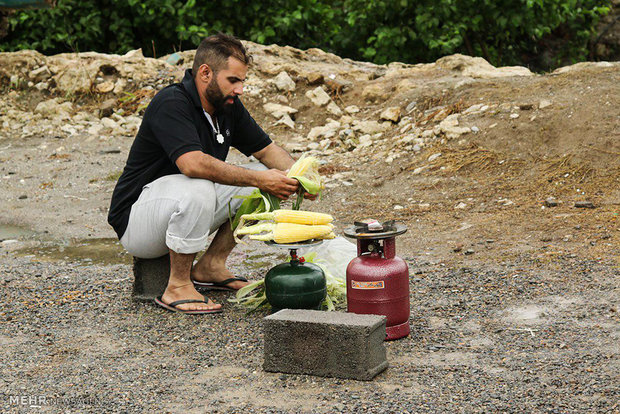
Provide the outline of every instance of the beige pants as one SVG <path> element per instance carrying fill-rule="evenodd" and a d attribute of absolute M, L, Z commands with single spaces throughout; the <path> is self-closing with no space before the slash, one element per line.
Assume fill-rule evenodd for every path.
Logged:
<path fill-rule="evenodd" d="M 251 193 L 255 188 L 223 185 L 208 180 L 188 177 L 182 174 L 175 174 L 162 177 L 144 186 L 139 198 L 132 206 L 127 228 L 120 241 L 127 251 L 133 256 L 146 259 L 159 257 L 168 253 L 168 249 L 184 254 L 196 253 L 205 249 L 208 236 L 229 219 L 229 210 L 234 215 L 243 201 L 232 197 L 239 195 L 246 195 Z M 246 164 L 242 167 L 256 170 L 265 170 L 265 166 L 259 163 Z"/>

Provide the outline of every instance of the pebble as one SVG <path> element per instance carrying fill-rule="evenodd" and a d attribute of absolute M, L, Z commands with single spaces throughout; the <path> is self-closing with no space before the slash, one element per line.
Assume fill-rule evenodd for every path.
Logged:
<path fill-rule="evenodd" d="M 544 205 L 547 207 L 554 207 L 558 206 L 559 203 L 558 202 L 554 197 L 549 197 L 544 201 Z"/>
<path fill-rule="evenodd" d="M 588 201 L 579 201 L 575 202 L 575 207 L 578 208 L 586 208 L 591 209 L 595 208 L 595 206 L 592 202 Z"/>

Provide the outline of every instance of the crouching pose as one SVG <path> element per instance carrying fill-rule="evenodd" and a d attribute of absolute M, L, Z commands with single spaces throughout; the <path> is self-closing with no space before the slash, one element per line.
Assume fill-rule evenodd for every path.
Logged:
<path fill-rule="evenodd" d="M 242 201 L 232 196 L 249 193 L 256 187 L 284 200 L 298 190 L 299 181 L 287 177 L 285 172 L 295 162 L 286 151 L 274 143 L 252 118 L 239 98 L 251 59 L 241 42 L 232 36 L 218 34 L 204 39 L 196 51 L 192 69 L 187 69 L 182 82 L 165 87 L 153 98 L 146 111 L 122 173 L 113 192 L 108 219 L 126 250 L 135 257 L 154 258 L 170 253 L 171 270 L 166 290 L 155 302 L 166 309 L 189 313 L 221 313 L 221 305 L 208 300 L 196 290 L 196 286 L 232 290 L 237 290 L 248 283 L 244 277 L 234 275 L 226 268 L 226 261 L 235 245 L 229 221 L 229 201 L 234 214 Z M 247 156 L 253 155 L 260 163 L 235 166 L 225 162 L 231 145 Z M 202 258 L 193 266 L 195 255 L 206 248 L 208 235 L 218 231 Z"/>

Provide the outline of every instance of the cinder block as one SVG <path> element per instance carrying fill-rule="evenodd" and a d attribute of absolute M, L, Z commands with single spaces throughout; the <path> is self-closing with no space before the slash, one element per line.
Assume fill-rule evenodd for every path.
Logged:
<path fill-rule="evenodd" d="M 170 258 L 168 254 L 154 259 L 143 259 L 134 257 L 133 262 L 134 285 L 133 286 L 132 299 L 139 301 L 150 301 L 163 294 L 168 283 L 170 270 Z"/>
<path fill-rule="evenodd" d="M 379 315 L 361 315 L 351 313 L 285 309 L 264 318 L 264 360 L 263 369 L 267 371 L 366 380 L 370 380 L 388 367 L 384 343 L 386 332 L 386 317 Z"/>

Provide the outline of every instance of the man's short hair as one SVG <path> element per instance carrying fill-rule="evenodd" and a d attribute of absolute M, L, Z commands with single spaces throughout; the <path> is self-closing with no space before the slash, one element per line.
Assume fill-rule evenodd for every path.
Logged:
<path fill-rule="evenodd" d="M 246 65 L 251 64 L 252 58 L 247 52 L 240 40 L 233 36 L 225 34 L 221 32 L 203 39 L 196 51 L 193 64 L 192 72 L 195 77 L 201 65 L 206 63 L 215 74 L 227 66 L 228 58 L 232 56 Z"/>

